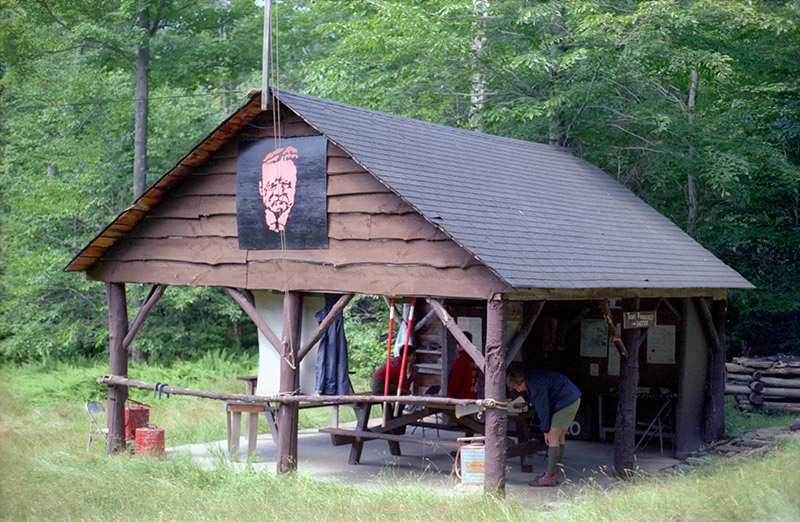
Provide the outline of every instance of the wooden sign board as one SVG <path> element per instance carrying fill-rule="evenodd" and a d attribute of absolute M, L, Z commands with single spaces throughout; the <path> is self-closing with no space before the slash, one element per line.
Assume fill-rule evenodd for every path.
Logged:
<path fill-rule="evenodd" d="M 636 312 L 624 312 L 623 317 L 623 329 L 631 329 L 648 328 L 656 325 L 656 311 L 638 311 Z"/>
<path fill-rule="evenodd" d="M 239 248 L 249 250 L 292 249 L 323 249 L 328 247 L 327 220 L 326 159 L 327 139 L 323 136 L 273 140 L 244 141 L 240 143 L 237 161 L 237 215 Z"/>

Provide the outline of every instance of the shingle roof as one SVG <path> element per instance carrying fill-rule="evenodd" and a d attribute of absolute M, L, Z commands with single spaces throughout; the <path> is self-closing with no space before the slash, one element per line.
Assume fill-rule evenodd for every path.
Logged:
<path fill-rule="evenodd" d="M 386 114 L 282 90 L 273 90 L 279 100 L 352 155 L 354 159 L 435 224 L 440 226 L 456 241 L 516 288 L 754 288 L 751 284 L 647 204 L 595 166 L 575 156 L 567 149 L 464 130 Z"/>

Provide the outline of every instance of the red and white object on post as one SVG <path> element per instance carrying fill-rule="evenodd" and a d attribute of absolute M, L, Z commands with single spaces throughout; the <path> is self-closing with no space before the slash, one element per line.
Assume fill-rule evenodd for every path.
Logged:
<path fill-rule="evenodd" d="M 165 448 L 165 430 L 152 425 L 137 428 L 135 432 L 135 456 L 163 456 Z"/>

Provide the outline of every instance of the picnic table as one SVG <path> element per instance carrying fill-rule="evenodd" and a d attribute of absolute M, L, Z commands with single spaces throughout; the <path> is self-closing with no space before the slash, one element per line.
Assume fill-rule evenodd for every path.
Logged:
<path fill-rule="evenodd" d="M 388 421 L 383 425 L 369 427 L 370 416 L 374 403 L 359 402 L 355 397 L 353 405 L 357 420 L 354 429 L 334 427 L 320 429 L 321 432 L 330 434 L 333 446 L 352 445 L 348 462 L 352 465 L 359 464 L 364 442 L 371 440 L 387 440 L 391 455 L 401 456 L 400 443 L 422 444 L 455 451 L 459 445 L 457 441 L 442 439 L 438 437 L 426 437 L 424 430 L 422 437 L 413 436 L 405 434 L 406 428 L 416 426 L 438 430 L 463 432 L 467 435 L 479 434 L 484 435 L 485 425 L 471 416 L 455 417 L 455 406 L 419 406 Z M 519 457 L 523 472 L 531 468 L 525 465 L 525 457 L 542 446 L 542 442 L 531 440 L 529 436 L 528 427 L 532 415 L 532 411 L 520 412 L 509 411 L 509 437 L 507 449 L 507 458 Z"/>

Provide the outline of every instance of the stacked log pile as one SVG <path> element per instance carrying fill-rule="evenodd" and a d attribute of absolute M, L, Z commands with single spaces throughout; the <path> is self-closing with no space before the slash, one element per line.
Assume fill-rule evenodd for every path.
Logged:
<path fill-rule="evenodd" d="M 777 447 L 782 439 L 800 439 L 800 417 L 788 429 L 783 427 L 772 427 L 753 430 L 725 437 L 707 446 L 703 446 L 679 463 L 664 469 L 659 472 L 666 475 L 689 472 L 696 467 L 712 463 L 722 458 L 730 458 L 751 457 L 765 454 Z"/>
<path fill-rule="evenodd" d="M 726 394 L 735 396 L 738 409 L 747 412 L 759 409 L 771 411 L 791 413 L 800 413 L 800 357 L 778 356 L 771 357 L 751 358 L 740 357 L 734 358 L 732 363 L 726 363 L 727 377 L 725 388 Z"/>

